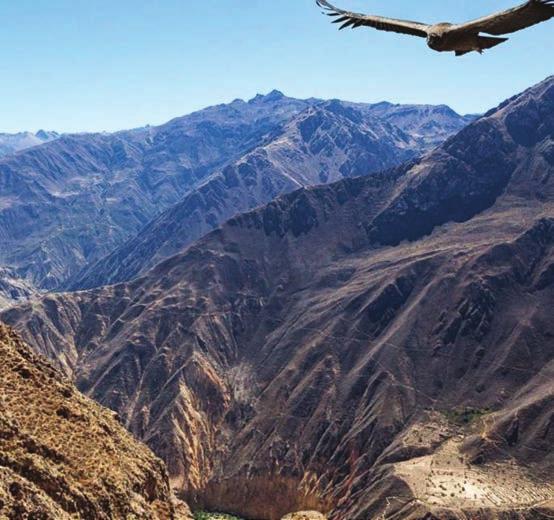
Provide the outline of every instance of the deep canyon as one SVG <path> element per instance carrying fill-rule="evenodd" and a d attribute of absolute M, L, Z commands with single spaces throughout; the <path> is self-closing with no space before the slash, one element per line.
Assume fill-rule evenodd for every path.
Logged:
<path fill-rule="evenodd" d="M 256 520 L 277 520 L 294 511 L 320 511 L 333 520 L 536 519 L 554 515 L 554 171 L 554 78 L 549 78 L 479 117 L 460 116 L 445 106 L 367 105 L 335 100 L 296 100 L 277 92 L 207 109 L 160 126 L 112 134 L 70 135 L 0 158 L 1 321 L 12 327 L 36 353 L 31 354 L 10 328 L 0 330 L 11 360 L 12 382 L 30 372 L 37 385 L 77 397 L 56 417 L 69 422 L 89 421 L 102 440 L 111 431 L 126 455 L 122 463 L 130 478 L 115 479 L 118 501 L 104 496 L 107 476 L 96 483 L 99 498 L 85 503 L 99 511 L 148 511 L 148 518 L 187 518 L 191 510 L 223 511 Z M 14 460 L 27 460 L 17 439 L 0 434 L 0 447 Z M 59 468 L 64 453 L 60 442 L 37 453 Z M 69 482 L 66 503 L 46 492 L 45 503 L 80 504 Z M 19 469 L 17 479 L 29 479 L 29 473 Z M 30 368 L 35 362 L 49 378 Z"/>

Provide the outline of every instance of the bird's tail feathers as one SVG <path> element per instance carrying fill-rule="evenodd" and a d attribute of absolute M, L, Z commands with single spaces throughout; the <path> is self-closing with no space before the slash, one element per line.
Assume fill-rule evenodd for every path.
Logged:
<path fill-rule="evenodd" d="M 484 36 L 479 36 L 478 39 L 479 47 L 481 51 L 483 50 L 492 48 L 509 40 L 506 38 L 499 38 Z"/>
<path fill-rule="evenodd" d="M 477 43 L 477 48 L 470 50 L 461 50 L 455 51 L 455 56 L 462 56 L 472 52 L 476 51 L 482 54 L 485 49 L 489 49 L 507 41 L 508 41 L 508 38 L 499 38 L 484 36 L 478 36 Z"/>

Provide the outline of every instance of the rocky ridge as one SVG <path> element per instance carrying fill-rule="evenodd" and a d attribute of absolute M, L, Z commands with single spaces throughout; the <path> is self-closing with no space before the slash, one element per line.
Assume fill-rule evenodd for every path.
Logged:
<path fill-rule="evenodd" d="M 468 115 L 460 117 L 456 112 L 446 105 L 403 105 L 384 102 L 368 105 L 352 103 L 347 104 L 361 110 L 364 114 L 375 117 L 400 128 L 418 142 L 420 146 L 429 150 L 441 144 L 448 138 L 460 131 L 463 127 L 480 117 L 476 115 Z"/>
<path fill-rule="evenodd" d="M 145 272 L 161 261 L 177 253 L 233 216 L 269 202 L 279 196 L 299 188 L 322 184 L 383 170 L 418 155 L 422 149 L 416 140 L 396 127 L 372 117 L 365 118 L 360 111 L 335 101 L 309 108 L 301 113 L 266 142 L 212 176 L 180 202 L 161 214 L 133 238 L 98 262 L 91 265 L 69 282 L 68 289 L 79 290 L 127 281 Z"/>
<path fill-rule="evenodd" d="M 177 202 L 207 175 L 227 161 L 240 157 L 286 121 L 310 105 L 311 101 L 296 100 L 282 96 L 268 95 L 251 101 L 213 107 L 169 122 L 164 125 L 110 134 L 84 134 L 64 135 L 52 142 L 0 159 L 0 264 L 39 290 L 52 290 L 85 265 L 109 253 L 114 247 L 133 235 L 164 209 Z"/>

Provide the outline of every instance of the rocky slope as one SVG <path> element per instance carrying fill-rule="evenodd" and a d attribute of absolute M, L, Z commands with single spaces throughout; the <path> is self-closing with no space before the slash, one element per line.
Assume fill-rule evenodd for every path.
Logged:
<path fill-rule="evenodd" d="M 42 358 L 32 353 L 10 329 L 0 324 L 0 517 L 13 520 L 27 518 L 31 519 L 58 520 L 74 518 L 115 519 L 137 518 L 166 520 L 189 517 L 184 505 L 177 506 L 174 502 L 163 463 L 144 446 L 135 441 L 116 420 L 113 414 L 84 397 Z"/>
<path fill-rule="evenodd" d="M 0 308 L 6 307 L 17 302 L 26 300 L 36 293 L 31 284 L 20 278 L 12 271 L 8 269 L 0 267 Z"/>
<path fill-rule="evenodd" d="M 258 96 L 248 102 L 237 100 L 230 104 L 217 106 L 171 121 L 163 126 L 109 134 L 64 135 L 55 141 L 0 160 L 0 264 L 36 290 L 53 290 L 65 286 L 82 269 L 104 257 L 123 244 L 163 211 L 187 197 L 201 199 L 209 176 L 238 161 L 247 161 L 249 152 L 258 147 L 262 150 L 269 140 L 283 133 L 283 127 L 300 113 L 321 102 L 317 100 L 295 100 L 275 91 L 265 96 Z M 263 161 L 252 175 L 263 181 L 256 192 L 248 185 L 245 191 L 235 190 L 236 210 L 243 211 L 265 202 L 285 190 L 281 179 L 274 180 Z M 409 132 L 402 131 L 401 120 L 398 127 L 385 121 L 377 122 L 375 116 L 365 115 L 369 126 L 376 129 L 377 134 L 368 137 L 374 141 L 380 137 L 385 141 L 381 144 L 374 142 L 370 145 L 384 152 L 381 163 L 400 162 L 406 157 L 407 143 L 401 142 L 395 157 L 391 142 L 409 138 Z M 360 137 L 363 141 L 349 143 L 357 150 L 351 153 L 352 160 L 361 160 L 360 149 L 367 145 L 368 136 L 361 132 L 353 133 L 348 126 L 343 131 L 337 130 L 337 138 Z M 209 223 L 203 227 L 210 230 L 228 216 L 229 208 L 223 208 L 219 216 L 217 210 L 197 217 Z M 315 151 L 301 150 L 307 157 L 286 159 L 290 166 L 307 166 Z M 302 182 L 315 181 L 320 182 L 337 177 L 332 171 L 320 176 L 308 171 Z M 428 145 L 410 137 L 412 153 L 419 153 Z M 346 170 L 359 170 L 359 164 L 344 164 Z M 298 185 L 296 180 L 285 180 L 289 190 Z M 444 134 L 453 131 L 456 124 L 451 120 Z M 465 124 L 465 118 L 458 116 L 458 129 Z M 336 145 L 345 150 L 349 142 L 341 142 Z M 293 148 L 290 152 L 291 156 L 299 152 Z"/>
<path fill-rule="evenodd" d="M 36 133 L 28 132 L 22 132 L 15 134 L 0 133 L 0 157 L 18 152 L 30 148 L 52 141 L 58 138 L 59 134 L 55 132 L 49 132 L 41 130 Z"/>
<path fill-rule="evenodd" d="M 460 131 L 463 127 L 477 119 L 475 115 L 461 116 L 449 107 L 445 105 L 402 105 L 383 102 L 371 105 L 357 104 L 348 104 L 361 111 L 367 116 L 378 118 L 400 128 L 418 142 L 419 146 L 423 148 L 431 149 L 441 144 L 449 137 Z"/>
<path fill-rule="evenodd" d="M 16 326 L 36 349 L 54 359 L 87 394 L 118 412 L 124 424 L 167 461 L 173 486 L 194 505 L 272 520 L 294 510 L 328 511 L 332 519 L 511 518 L 531 518 L 554 513 L 554 427 L 554 362 L 552 308 L 554 294 L 554 82 L 552 78 L 499 107 L 420 160 L 386 172 L 294 192 L 252 212 L 239 216 L 134 281 L 89 291 L 52 295 L 3 313 L 1 318 Z"/>
<path fill-rule="evenodd" d="M 0 264 L 11 269 L 39 289 L 53 289 L 84 265 L 108 253 L 116 246 L 135 233 L 162 210 L 176 202 L 208 174 L 225 162 L 242 155 L 282 123 L 311 103 L 269 94 L 246 103 L 241 101 L 208 109 L 170 122 L 162 126 L 112 134 L 65 135 L 55 141 L 0 160 Z"/>
<path fill-rule="evenodd" d="M 359 110 L 347 107 L 342 102 L 334 101 L 306 109 L 267 141 L 211 177 L 207 181 L 153 221 L 137 235 L 103 259 L 87 268 L 68 284 L 71 289 L 85 289 L 129 280 L 144 272 L 162 260 L 175 254 L 231 217 L 269 202 L 278 196 L 302 187 L 328 183 L 347 177 L 359 176 L 391 167 L 420 153 L 422 148 L 418 141 L 396 127 L 370 116 L 364 116 Z"/>

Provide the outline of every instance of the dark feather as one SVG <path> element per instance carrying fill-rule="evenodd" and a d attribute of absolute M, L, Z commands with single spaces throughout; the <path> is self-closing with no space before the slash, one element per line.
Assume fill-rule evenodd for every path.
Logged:
<path fill-rule="evenodd" d="M 554 17 L 554 0 L 529 0 L 526 3 L 514 8 L 485 17 L 463 24 L 457 25 L 452 27 L 453 32 L 461 33 L 465 32 L 472 33 L 477 33 L 481 32 L 493 35 L 501 35 L 515 32 L 548 20 Z"/>
<path fill-rule="evenodd" d="M 354 29 L 362 26 L 371 27 L 380 30 L 412 35 L 426 38 L 429 25 L 416 22 L 361 14 L 345 11 L 334 6 L 326 0 L 316 0 L 317 5 L 325 10 L 325 13 L 329 16 L 334 17 L 333 23 L 340 24 L 339 30 L 349 27 Z"/>

